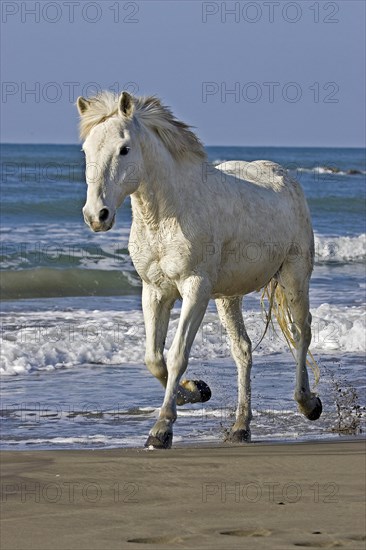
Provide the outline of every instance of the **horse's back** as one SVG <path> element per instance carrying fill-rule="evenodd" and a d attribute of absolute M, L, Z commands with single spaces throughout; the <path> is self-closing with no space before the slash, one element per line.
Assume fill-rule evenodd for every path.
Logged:
<path fill-rule="evenodd" d="M 261 160 L 249 162 L 234 160 L 219 164 L 216 168 L 233 179 L 240 194 L 244 198 L 246 203 L 251 202 L 256 205 L 256 217 L 259 221 L 260 213 L 263 209 L 263 215 L 265 219 L 271 209 L 275 210 L 279 217 L 284 216 L 291 222 L 295 233 L 297 228 L 302 235 L 312 239 L 312 229 L 308 205 L 302 188 L 299 182 L 291 176 L 287 170 L 279 164 L 266 160 Z"/>
<path fill-rule="evenodd" d="M 259 160 L 250 162 L 235 160 L 227 161 L 215 167 L 221 171 L 241 180 L 252 183 L 258 186 L 273 190 L 279 192 L 293 185 L 295 181 L 289 177 L 288 172 L 280 165 L 271 161 L 265 160 Z"/>
<path fill-rule="evenodd" d="M 314 245 L 311 218 L 307 202 L 300 183 L 290 175 L 284 167 L 272 161 L 264 160 L 249 162 L 233 160 L 221 164 L 215 167 L 233 179 L 234 186 L 240 189 L 241 196 L 245 199 L 246 209 L 246 225 L 249 226 L 248 219 L 248 212 L 254 225 L 258 228 L 257 235 L 267 235 L 268 239 L 275 238 L 281 240 L 297 242 L 302 248 L 312 250 Z M 254 205 L 254 208 L 250 208 L 250 204 Z"/>

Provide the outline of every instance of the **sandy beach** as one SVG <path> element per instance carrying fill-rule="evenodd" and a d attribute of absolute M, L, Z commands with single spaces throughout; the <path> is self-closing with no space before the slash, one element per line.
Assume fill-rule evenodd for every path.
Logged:
<path fill-rule="evenodd" d="M 365 549 L 365 441 L 353 441 L 288 444 L 253 444 L 246 446 L 179 448 L 167 451 L 125 450 L 4 452 L 1 456 L 2 492 L 1 549 L 6 550 L 44 549 L 51 550 L 167 548 L 223 549 L 247 548 L 282 549 L 298 547 Z"/>

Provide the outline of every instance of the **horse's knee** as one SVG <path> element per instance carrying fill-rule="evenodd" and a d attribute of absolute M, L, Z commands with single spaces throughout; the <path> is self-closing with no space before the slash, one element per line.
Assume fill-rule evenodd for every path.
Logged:
<path fill-rule="evenodd" d="M 163 356 L 158 354 L 146 354 L 145 359 L 145 363 L 148 369 L 155 378 L 159 379 L 163 384 L 167 379 L 167 371 L 165 361 Z"/>

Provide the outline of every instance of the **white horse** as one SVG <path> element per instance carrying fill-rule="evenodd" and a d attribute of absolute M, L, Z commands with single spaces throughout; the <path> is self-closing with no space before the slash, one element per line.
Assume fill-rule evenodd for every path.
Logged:
<path fill-rule="evenodd" d="M 165 395 L 158 419 L 150 432 L 145 446 L 168 449 L 171 445 L 177 405 L 207 401 L 212 394 L 204 381 L 180 380 L 187 367 L 190 350 L 210 299 L 215 298 L 220 319 L 230 337 L 232 354 L 238 370 L 238 401 L 235 422 L 228 437 L 233 442 L 250 441 L 251 401 L 250 373 L 252 362 L 251 343 L 245 328 L 242 313 L 242 296 L 275 281 L 287 302 L 293 323 L 292 328 L 297 350 L 297 369 L 295 398 L 302 413 L 310 420 L 318 419 L 322 410 L 321 400 L 310 390 L 306 362 L 307 352 L 311 337 L 311 316 L 309 312 L 309 280 L 313 268 L 314 242 L 309 210 L 300 185 L 277 164 L 267 161 L 225 163 L 215 168 L 209 164 L 202 144 L 188 126 L 180 121 L 155 97 L 134 97 L 125 92 L 118 96 L 105 92 L 91 99 L 78 98 L 77 104 L 80 116 L 80 132 L 86 159 L 87 200 L 83 209 L 84 219 L 93 231 L 106 231 L 112 228 L 117 210 L 127 195 L 131 196 L 133 216 L 129 244 L 132 261 L 143 282 L 142 303 L 146 332 L 146 366 L 165 388 Z M 179 324 L 166 359 L 163 354 L 171 308 L 179 297 L 182 301 Z"/>

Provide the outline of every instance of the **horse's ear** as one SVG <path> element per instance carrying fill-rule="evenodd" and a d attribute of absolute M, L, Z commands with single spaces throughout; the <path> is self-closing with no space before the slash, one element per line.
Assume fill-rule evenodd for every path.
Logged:
<path fill-rule="evenodd" d="M 134 109 L 134 103 L 133 98 L 128 92 L 124 91 L 125 92 L 122 92 L 119 98 L 118 109 L 119 113 L 123 116 L 129 118 L 132 116 Z"/>
<path fill-rule="evenodd" d="M 88 109 L 90 105 L 90 102 L 84 98 L 80 96 L 79 96 L 76 103 L 80 115 L 83 115 Z"/>

